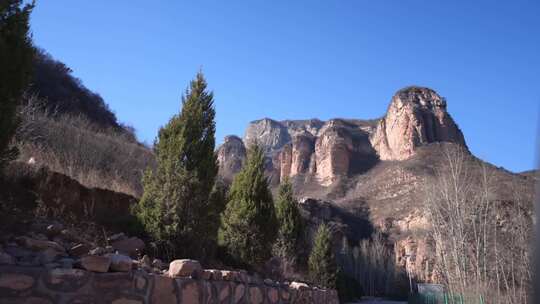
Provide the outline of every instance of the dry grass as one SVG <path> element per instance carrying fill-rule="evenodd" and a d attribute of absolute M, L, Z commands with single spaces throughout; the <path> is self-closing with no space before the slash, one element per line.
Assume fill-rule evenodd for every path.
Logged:
<path fill-rule="evenodd" d="M 20 114 L 22 122 L 16 137 L 16 143 L 20 150 L 19 161 L 27 162 L 31 159 L 37 166 L 45 166 L 52 170 L 69 176 L 85 186 L 106 189 L 124 193 L 139 197 L 142 193 L 141 178 L 146 167 L 154 165 L 154 156 L 149 148 L 133 140 L 133 134 L 110 129 L 102 129 L 81 116 L 58 115 L 45 110 L 42 102 L 31 96 L 25 106 L 21 107 Z"/>

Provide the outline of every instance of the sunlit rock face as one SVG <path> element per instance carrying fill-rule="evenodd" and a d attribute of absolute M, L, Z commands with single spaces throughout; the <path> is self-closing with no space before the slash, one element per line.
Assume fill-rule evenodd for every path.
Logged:
<path fill-rule="evenodd" d="M 330 185 L 334 180 L 340 176 L 346 176 L 348 172 L 351 156 L 353 149 L 353 143 L 350 134 L 336 121 L 331 121 L 326 125 L 324 126 L 315 144 L 316 175 L 322 185 Z"/>
<path fill-rule="evenodd" d="M 315 146 L 315 140 L 314 136 L 308 133 L 304 133 L 294 136 L 292 143 L 292 153 L 291 168 L 290 175 L 294 176 L 298 174 L 304 174 L 309 172 L 311 159 L 314 152 Z"/>
<path fill-rule="evenodd" d="M 230 137 L 219 151 L 220 171 L 229 179 L 238 171 L 245 156 L 245 150 L 251 143 L 256 143 L 262 147 L 268 159 L 267 171 L 272 181 L 277 182 L 300 175 L 314 177 L 309 180 L 317 180 L 321 186 L 332 185 L 336 180 L 365 173 L 380 160 L 404 160 L 413 156 L 418 147 L 437 142 L 450 142 L 466 146 L 463 135 L 446 109 L 446 101 L 430 88 L 408 87 L 398 91 L 392 98 L 386 114 L 382 119 L 370 120 L 346 119 L 333 119 L 325 122 L 317 119 L 276 121 L 268 118 L 252 121 L 248 126 L 243 141 L 237 137 Z"/>
<path fill-rule="evenodd" d="M 231 181 L 235 174 L 239 172 L 246 157 L 246 152 L 245 145 L 239 137 L 235 136 L 226 136 L 222 145 L 218 148 L 217 153 L 217 157 L 219 164 L 219 175 L 226 180 Z"/>
<path fill-rule="evenodd" d="M 285 126 L 279 122 L 268 118 L 258 120 L 254 121 L 249 124 L 246 130 L 244 140 L 247 146 L 251 144 L 256 143 L 262 147 L 265 153 L 269 154 L 274 151 L 280 149 L 291 140 L 291 138 Z"/>
<path fill-rule="evenodd" d="M 375 132 L 371 138 L 372 145 L 377 152 L 381 160 L 402 160 L 411 157 L 417 147 L 435 142 L 448 142 L 457 143 L 465 146 L 464 136 L 449 114 L 446 109 L 446 101 L 442 98 L 434 91 L 428 88 L 414 87 L 408 87 L 397 92 L 393 97 L 391 103 L 385 116 L 379 123 Z"/>

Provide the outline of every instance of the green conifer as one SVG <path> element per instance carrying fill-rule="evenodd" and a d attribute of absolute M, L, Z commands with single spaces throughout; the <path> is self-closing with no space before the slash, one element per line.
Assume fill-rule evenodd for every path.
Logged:
<path fill-rule="evenodd" d="M 19 123 L 16 113 L 17 107 L 28 84 L 31 76 L 31 70 L 34 51 L 30 35 L 29 18 L 34 4 L 27 4 L 23 6 L 23 1 L 19 0 L 7 0 L 0 3 L 0 170 L 6 163 L 6 162 L 15 158 L 17 154 L 17 150 L 9 145 Z"/>
<path fill-rule="evenodd" d="M 276 210 L 276 214 L 279 226 L 278 234 L 274 248 L 274 253 L 278 256 L 287 259 L 295 263 L 299 244 L 303 230 L 303 221 L 298 207 L 298 203 L 294 197 L 292 185 L 289 180 L 285 180 L 280 186 L 278 191 L 278 195 L 275 206 Z"/>
<path fill-rule="evenodd" d="M 254 267 L 260 267 L 265 261 L 271 257 L 271 251 L 277 232 L 277 222 L 271 193 L 268 187 L 268 181 L 264 175 L 265 161 L 262 149 L 258 145 L 254 145 L 249 148 L 247 160 L 241 171 L 235 177 L 230 189 L 228 202 L 221 219 L 221 226 L 219 232 L 219 242 L 235 260 Z"/>
<path fill-rule="evenodd" d="M 216 226 L 219 221 L 216 210 L 223 207 L 214 206 L 216 199 L 211 199 L 218 169 L 217 160 L 214 150 L 215 144 L 215 112 L 213 104 L 213 93 L 207 91 L 207 83 L 200 71 L 182 98 L 182 109 L 180 114 L 175 116 L 160 130 L 154 147 L 157 163 L 155 172 L 147 171 L 143 180 L 144 193 L 135 211 L 146 230 L 156 241 L 170 258 L 185 257 L 204 259 L 211 255 L 216 232 L 210 233 L 209 224 Z"/>
<path fill-rule="evenodd" d="M 323 223 L 319 227 L 315 236 L 313 248 L 309 257 L 308 263 L 309 271 L 309 276 L 313 283 L 326 288 L 336 288 L 337 278 L 337 266 L 331 242 L 331 232 L 328 226 Z"/>

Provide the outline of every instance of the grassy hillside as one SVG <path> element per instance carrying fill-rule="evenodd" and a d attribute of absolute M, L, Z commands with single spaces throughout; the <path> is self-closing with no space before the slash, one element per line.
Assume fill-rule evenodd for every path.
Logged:
<path fill-rule="evenodd" d="M 154 164 L 154 157 L 150 148 L 138 142 L 135 137 L 133 128 L 124 125 L 118 121 L 115 115 L 101 97 L 84 86 L 81 81 L 73 76 L 71 70 L 64 64 L 54 59 L 42 50 L 38 50 L 34 62 L 34 76 L 30 87 L 19 110 L 22 123 L 16 136 L 16 142 L 20 150 L 19 161 L 30 162 L 70 176 L 86 186 L 112 190 L 138 196 L 142 194 L 141 179 L 144 169 Z"/>

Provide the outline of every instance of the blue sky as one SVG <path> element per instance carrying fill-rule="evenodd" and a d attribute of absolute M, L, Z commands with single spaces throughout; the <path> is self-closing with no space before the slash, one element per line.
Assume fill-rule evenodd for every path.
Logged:
<path fill-rule="evenodd" d="M 215 95 L 218 142 L 227 134 L 242 135 L 249 121 L 265 117 L 277 119 L 330 118 L 375 118 L 383 116 L 394 91 L 411 84 L 431 87 L 447 99 L 449 111 L 464 132 L 468 145 L 476 156 L 516 172 L 534 168 L 537 119 L 540 100 L 540 1 L 408 1 L 320 0 L 290 1 L 236 0 L 156 1 L 124 0 L 107 1 L 39 0 L 32 16 L 32 28 L 35 43 L 72 68 L 86 86 L 102 95 L 121 121 L 134 126 L 140 139 L 152 143 L 159 127 L 180 109 L 180 96 L 201 66 Z"/>

